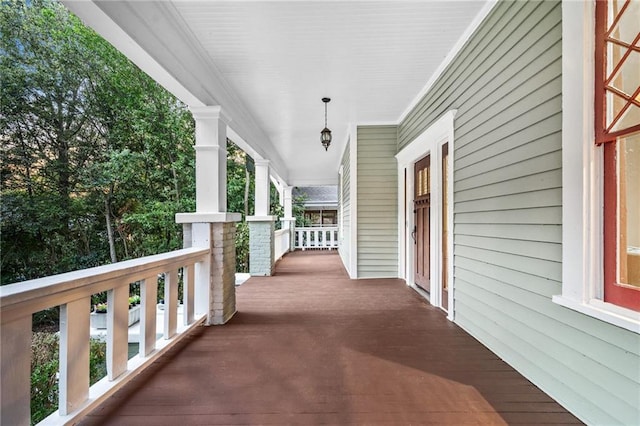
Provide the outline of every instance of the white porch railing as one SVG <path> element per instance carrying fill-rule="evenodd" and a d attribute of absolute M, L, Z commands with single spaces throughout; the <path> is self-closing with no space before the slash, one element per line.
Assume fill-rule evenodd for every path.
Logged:
<path fill-rule="evenodd" d="M 206 313 L 196 315 L 194 308 L 194 292 L 207 291 L 208 283 L 194 283 L 196 266 L 208 261 L 209 248 L 189 248 L 167 253 L 0 287 L 0 346 L 1 372 L 0 383 L 1 405 L 0 424 L 30 424 L 30 370 L 32 313 L 60 305 L 60 336 L 59 409 L 40 424 L 65 424 L 73 421 L 93 408 L 140 372 L 162 353 L 179 341 L 186 332 L 206 319 Z M 108 291 L 107 328 L 107 376 L 93 386 L 89 387 L 89 362 L 90 304 L 91 294 Z M 139 354 L 128 361 L 128 306 L 129 284 L 140 281 L 141 308 Z M 159 273 L 165 275 L 164 290 L 165 309 L 164 318 L 164 339 L 156 340 L 156 310 Z M 183 324 L 177 324 L 178 312 L 178 271 L 184 267 L 183 291 L 184 303 Z"/>
<path fill-rule="evenodd" d="M 274 239 L 274 260 L 278 260 L 289 250 L 290 244 L 290 233 L 289 229 L 281 229 L 276 231 L 275 230 Z"/>
<path fill-rule="evenodd" d="M 338 226 L 333 227 L 295 227 L 295 248 L 304 250 L 309 249 L 332 249 L 338 247 Z"/>

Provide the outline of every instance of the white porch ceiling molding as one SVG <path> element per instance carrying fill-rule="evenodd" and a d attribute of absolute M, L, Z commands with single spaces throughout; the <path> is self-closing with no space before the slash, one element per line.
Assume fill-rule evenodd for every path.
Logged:
<path fill-rule="evenodd" d="M 275 178 L 283 184 L 297 186 L 337 184 L 340 156 L 347 140 L 350 123 L 397 123 L 424 90 L 426 82 L 431 84 L 450 58 L 494 1 L 339 1 L 98 1 L 62 0 L 64 4 L 147 73 L 189 106 L 219 105 L 231 119 L 229 137 L 254 158 L 270 160 Z M 324 106 L 321 97 L 331 97 L 328 107 L 328 125 L 334 137 L 327 153 L 320 143 L 320 131 L 324 125 Z"/>

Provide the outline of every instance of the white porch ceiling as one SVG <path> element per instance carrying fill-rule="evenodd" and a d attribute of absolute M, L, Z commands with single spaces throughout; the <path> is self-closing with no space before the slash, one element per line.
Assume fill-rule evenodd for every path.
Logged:
<path fill-rule="evenodd" d="M 83 1 L 65 0 L 65 4 L 148 73 L 190 106 L 220 105 L 231 118 L 232 136 L 254 156 L 272 160 L 278 178 L 296 186 L 337 183 L 338 167 L 351 124 L 397 123 L 478 15 L 485 9 L 487 1 L 218 1 Z M 328 127 L 333 131 L 333 141 L 327 153 L 320 144 L 320 131 L 324 126 L 324 107 L 321 97 L 331 97 L 328 107 Z"/>

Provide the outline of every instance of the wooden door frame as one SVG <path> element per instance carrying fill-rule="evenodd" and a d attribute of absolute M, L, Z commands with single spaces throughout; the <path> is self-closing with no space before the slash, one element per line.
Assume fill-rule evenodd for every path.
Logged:
<path fill-rule="evenodd" d="M 448 253 L 447 272 L 449 278 L 448 305 L 447 318 L 453 321 L 455 314 L 454 294 L 455 290 L 455 280 L 453 274 L 453 240 L 454 230 L 453 211 L 454 133 L 453 121 L 457 110 L 451 110 L 446 113 L 401 150 L 396 156 L 398 163 L 398 211 L 407 213 L 398 215 L 399 254 L 398 264 L 400 277 L 405 279 L 408 285 L 415 288 L 414 278 L 414 247 L 411 235 L 414 224 L 414 216 L 408 212 L 413 212 L 413 203 L 414 185 L 413 168 L 416 161 L 427 155 L 431 155 L 431 180 L 433 184 L 431 190 L 431 208 L 432 214 L 430 220 L 432 235 L 430 245 L 430 267 L 432 279 L 430 283 L 431 293 L 428 299 L 431 304 L 438 307 L 442 306 L 441 296 L 442 292 L 442 256 L 440 252 L 442 247 L 442 213 L 442 198 L 441 189 L 439 184 L 442 180 L 441 170 L 442 152 L 442 145 L 449 143 L 449 157 L 448 166 L 449 175 L 447 192 L 449 201 L 448 217 L 449 227 L 447 246 Z M 406 169 L 406 183 L 404 178 Z"/>

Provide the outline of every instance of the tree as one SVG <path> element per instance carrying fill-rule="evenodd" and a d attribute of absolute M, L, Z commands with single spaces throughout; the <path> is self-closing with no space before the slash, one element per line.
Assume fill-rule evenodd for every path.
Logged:
<path fill-rule="evenodd" d="M 1 251 L 2 283 L 19 281 L 178 248 L 181 244 L 180 228 L 173 219 L 176 212 L 192 210 L 195 195 L 193 145 L 194 124 L 188 109 L 59 4 L 50 0 L 12 1 L 0 2 L 0 71 L 1 75 L 0 132 L 3 159 L 1 173 L 2 186 Z"/>
<path fill-rule="evenodd" d="M 91 157 L 97 135 L 94 128 L 87 125 L 87 114 L 92 108 L 85 95 L 89 87 L 85 67 L 94 63 L 95 59 L 86 45 L 94 35 L 60 5 L 39 0 L 31 2 L 9 1 L 0 4 L 0 73 L 3 77 L 0 87 L 0 137 L 2 141 L 3 166 L 1 175 L 3 198 L 2 235 L 3 247 L 10 246 L 13 250 L 2 250 L 3 283 L 8 269 L 22 279 L 31 278 L 35 275 L 53 273 L 73 268 L 79 257 L 90 255 L 83 251 L 86 234 L 86 224 L 73 219 L 75 211 L 86 207 L 72 195 L 78 180 L 75 171 L 84 167 Z M 18 258 L 34 260 L 29 267 L 10 263 Z M 12 229 L 6 226 L 11 224 L 16 226 Z"/>

